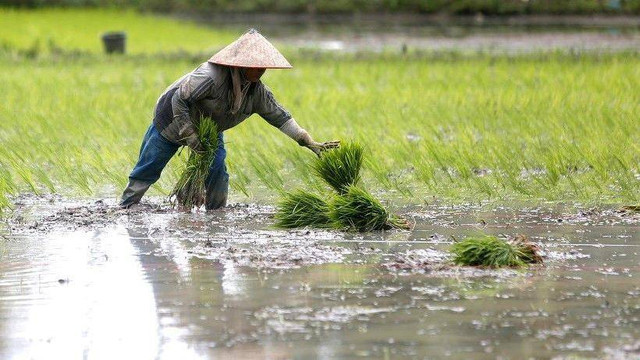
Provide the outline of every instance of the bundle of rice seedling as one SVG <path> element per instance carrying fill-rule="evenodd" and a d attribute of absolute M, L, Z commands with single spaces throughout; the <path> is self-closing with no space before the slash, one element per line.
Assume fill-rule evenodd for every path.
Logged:
<path fill-rule="evenodd" d="M 520 251 L 521 257 L 524 262 L 528 264 L 535 263 L 542 263 L 543 259 L 539 252 L 539 247 L 536 245 L 530 242 L 526 236 L 518 234 L 512 241 L 515 247 Z"/>
<path fill-rule="evenodd" d="M 532 263 L 541 263 L 542 259 L 537 252 L 537 247 L 529 242 L 526 238 L 519 236 L 515 240 L 509 241 L 502 240 L 492 236 L 482 236 L 478 237 L 470 237 L 460 242 L 455 243 L 451 248 L 451 252 L 455 255 L 453 261 L 455 264 L 468 266 L 482 266 L 494 268 L 503 267 L 520 267 Z"/>
<path fill-rule="evenodd" d="M 204 151 L 200 154 L 190 149 L 188 158 L 182 174 L 171 193 L 170 198 L 175 200 L 176 203 L 189 209 L 202 206 L 205 202 L 206 196 L 206 180 L 209 172 L 209 168 L 216 155 L 218 134 L 216 125 L 211 118 L 202 118 L 196 126 L 197 134 Z"/>
<path fill-rule="evenodd" d="M 282 228 L 315 227 L 322 228 L 331 227 L 331 221 L 328 216 L 329 210 L 327 202 L 320 197 L 312 193 L 302 190 L 298 190 L 294 192 L 285 193 L 283 198 L 278 204 L 277 211 L 275 215 L 276 226 Z"/>
<path fill-rule="evenodd" d="M 315 162 L 312 167 L 315 173 L 323 179 L 334 189 L 340 194 L 347 193 L 347 188 L 351 185 L 356 185 L 360 180 L 360 171 L 363 160 L 363 147 L 357 143 L 354 142 L 341 145 L 339 148 L 324 152 Z"/>
<path fill-rule="evenodd" d="M 329 216 L 334 223 L 341 227 L 352 229 L 362 232 L 395 228 L 408 229 L 409 225 L 406 221 L 389 213 L 381 203 L 366 191 L 354 185 L 346 187 L 346 193 L 335 198 L 331 203 L 329 211 Z"/>

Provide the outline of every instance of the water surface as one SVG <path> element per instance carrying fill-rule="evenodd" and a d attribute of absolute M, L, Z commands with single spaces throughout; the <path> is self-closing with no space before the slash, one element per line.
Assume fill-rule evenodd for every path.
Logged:
<path fill-rule="evenodd" d="M 10 222 L 13 232 L 3 240 L 0 270 L 0 358 L 6 359 L 54 358 L 228 358 L 453 358 L 591 358 L 640 359 L 640 291 L 638 257 L 640 250 L 639 218 L 610 211 L 596 212 L 550 208 L 506 209 L 431 207 L 404 211 L 417 222 L 414 230 L 371 234 L 347 234 L 330 231 L 283 231 L 271 229 L 270 207 L 243 206 L 212 214 L 185 214 L 157 208 L 125 212 L 104 204 L 85 206 L 87 212 L 71 221 L 68 214 L 85 212 L 56 203 L 36 210 L 23 209 L 24 213 Z M 522 271 L 508 270 L 495 271 L 448 267 L 446 251 L 452 240 L 477 232 L 509 235 L 523 233 L 545 250 L 545 264 Z M 91 220 L 95 213 L 106 222 Z"/>

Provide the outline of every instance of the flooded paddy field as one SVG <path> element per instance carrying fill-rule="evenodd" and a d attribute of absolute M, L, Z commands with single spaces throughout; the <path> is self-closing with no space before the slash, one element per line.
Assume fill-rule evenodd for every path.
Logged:
<path fill-rule="evenodd" d="M 211 213 L 179 213 L 158 199 L 174 186 L 184 158 L 173 160 L 142 206 L 127 211 L 116 208 L 114 198 L 122 192 L 156 100 L 165 87 L 247 29 L 230 23 L 211 28 L 168 18 L 103 10 L 61 10 L 3 12 L 8 24 L 0 34 L 0 101 L 6 107 L 0 118 L 0 275 L 0 358 L 333 358 L 640 359 L 640 230 L 640 214 L 616 206 L 594 207 L 582 204 L 638 204 L 640 189 L 638 112 L 639 26 L 635 21 L 613 25 L 584 23 L 578 26 L 522 25 L 466 24 L 449 26 L 417 24 L 399 28 L 377 23 L 355 28 L 315 23 L 306 28 L 257 26 L 296 64 L 292 72 L 269 71 L 264 78 L 279 99 L 317 140 L 357 140 L 367 145 L 366 187 L 384 201 L 410 205 L 392 210 L 412 220 L 413 230 L 363 234 L 308 230 L 286 231 L 273 229 L 274 207 L 254 204 L 275 204 L 281 190 L 299 186 L 324 191 L 307 168 L 314 155 L 255 117 L 225 134 L 232 197 L 239 204 Z M 448 250 L 455 240 L 478 234 L 509 236 L 524 234 L 542 249 L 545 263 L 521 271 L 452 267 Z M 98 33 L 118 28 L 129 32 L 129 54 L 117 57 L 103 55 Z M 485 205 L 438 205 L 468 202 Z M 29 196 L 24 192 L 62 195 Z"/>
<path fill-rule="evenodd" d="M 535 207 L 460 206 L 438 205 L 406 207 L 399 212 L 415 221 L 413 230 L 363 234 L 308 230 L 286 231 L 273 229 L 273 207 L 241 204 L 211 213 L 181 213 L 159 202 L 147 203 L 131 210 L 120 210 L 109 200 L 67 200 L 57 197 L 19 197 L 3 228 L 0 268 L 0 353 L 3 358 L 27 358 L 57 355 L 64 357 L 91 357 L 196 358 L 216 357 L 297 358 L 475 358 L 640 359 L 640 291 L 638 257 L 640 250 L 640 214 L 616 208 L 590 208 L 577 205 L 543 204 Z M 543 250 L 545 263 L 525 270 L 495 270 L 452 267 L 447 249 L 455 239 L 478 233 L 501 235 L 525 234 Z"/>
<path fill-rule="evenodd" d="M 411 14 L 308 15 L 286 16 L 274 14 L 243 14 L 220 16 L 184 16 L 185 19 L 193 20 L 202 25 L 232 32 L 242 32 L 248 23 L 272 35 L 277 42 L 300 50 L 316 49 L 333 52 L 354 52 L 371 51 L 375 52 L 446 51 L 501 53 L 533 53 L 543 51 L 634 51 L 640 44 L 640 21 L 637 17 L 595 16 L 515 16 L 511 17 L 471 16 L 447 16 Z"/>

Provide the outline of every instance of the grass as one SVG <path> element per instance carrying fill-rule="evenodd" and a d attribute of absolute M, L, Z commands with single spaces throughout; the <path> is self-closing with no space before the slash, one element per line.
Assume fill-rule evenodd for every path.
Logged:
<path fill-rule="evenodd" d="M 628 204 L 640 202 L 640 129 L 637 125 L 639 82 L 632 80 L 640 77 L 640 55 L 636 53 L 602 54 L 538 54 L 507 56 L 444 54 L 384 55 L 308 55 L 286 50 L 295 69 L 288 71 L 268 71 L 263 78 L 277 98 L 318 141 L 348 137 L 370 145 L 369 161 L 363 165 L 362 185 L 387 200 L 421 203 L 434 198 L 445 202 L 533 200 Z M 42 54 L 34 59 L 15 54 L 19 46 L 29 47 L 38 35 L 27 36 L 29 26 L 40 27 L 43 22 L 54 23 L 46 12 L 37 11 L 3 18 L 8 23 L 0 33 L 3 42 L 13 39 L 13 26 L 22 26 L 21 34 L 10 47 L 0 51 L 0 102 L 4 105 L 0 117 L 0 199 L 23 191 L 82 196 L 119 196 L 136 159 L 144 131 L 148 127 L 155 102 L 166 86 L 199 64 L 191 56 L 177 57 L 150 56 L 104 56 L 99 54 L 74 56 Z M 313 154 L 299 146 L 255 115 L 239 126 L 225 132 L 233 199 L 272 202 L 282 189 L 303 185 L 318 187 L 306 166 Z M 181 37 L 171 37 L 165 47 L 156 47 L 153 39 L 142 39 L 141 53 L 154 53 L 156 48 L 176 49 L 184 44 L 179 38 L 206 33 L 213 44 L 227 39 L 216 32 L 159 19 L 157 25 L 131 14 L 131 21 L 143 32 L 165 33 L 178 26 Z M 181 161 L 173 160 L 149 194 L 168 195 L 180 175 Z M 110 17 L 108 12 L 75 10 L 60 25 L 63 32 L 71 32 L 89 18 Z M 69 40 L 68 49 L 92 47 L 96 36 L 77 35 L 85 40 Z M 192 49 L 205 50 L 209 47 L 192 43 Z"/>
<path fill-rule="evenodd" d="M 278 210 L 275 216 L 275 226 L 281 228 L 299 228 L 303 227 L 326 228 L 331 227 L 332 223 L 329 217 L 329 207 L 326 201 L 319 196 L 307 191 L 301 190 L 296 190 L 285 194 L 278 204 Z"/>
<path fill-rule="evenodd" d="M 538 255 L 536 246 L 532 244 L 523 236 L 518 236 L 514 239 L 509 241 L 502 240 L 492 236 L 480 236 L 476 237 L 470 237 L 463 240 L 452 245 L 451 251 L 454 255 L 453 262 L 458 265 L 488 267 L 492 268 L 509 267 L 520 267 L 535 263 L 542 263 L 542 258 Z"/>
<path fill-rule="evenodd" d="M 209 118 L 201 118 L 196 127 L 198 138 L 203 148 L 202 153 L 197 153 L 189 148 L 188 150 L 189 154 L 182 173 L 169 197 L 175 199 L 176 204 L 189 209 L 195 207 L 199 207 L 205 204 L 206 196 L 206 182 L 211 164 L 215 158 L 218 145 L 217 140 L 218 132 L 215 122 Z"/>
<path fill-rule="evenodd" d="M 313 164 L 313 171 L 335 190 L 339 194 L 345 194 L 351 185 L 357 185 L 360 181 L 360 171 L 362 167 L 364 151 L 361 145 L 355 142 L 341 144 L 339 148 L 324 152 L 321 155 Z"/>
<path fill-rule="evenodd" d="M 106 31 L 125 31 L 127 35 L 127 52 L 134 54 L 149 54 L 173 52 L 214 52 L 235 39 L 238 35 L 228 31 L 214 30 L 185 21 L 180 21 L 163 17 L 142 14 L 132 11 L 127 11 L 100 9 L 91 10 L 79 9 L 57 9 L 19 10 L 0 8 L 0 17 L 4 23 L 0 34 L 0 47 L 14 51 L 21 51 L 34 57 L 50 54 L 57 51 L 95 53 L 103 53 L 103 47 L 100 37 Z"/>
<path fill-rule="evenodd" d="M 365 190 L 352 184 L 347 188 L 345 193 L 334 198 L 329 207 L 329 216 L 336 226 L 362 232 L 393 229 L 391 228 L 409 229 L 408 223 L 404 220 L 388 212 L 386 208 L 374 197 Z"/>

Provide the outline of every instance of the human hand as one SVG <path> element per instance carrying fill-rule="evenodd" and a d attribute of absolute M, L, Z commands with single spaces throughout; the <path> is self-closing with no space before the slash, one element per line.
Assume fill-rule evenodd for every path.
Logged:
<path fill-rule="evenodd" d="M 194 152 L 199 155 L 201 155 L 205 153 L 205 151 L 204 147 L 200 141 L 197 137 L 198 136 L 191 136 L 186 139 L 187 146 Z"/>
<path fill-rule="evenodd" d="M 312 151 L 319 157 L 321 156 L 322 152 L 332 149 L 337 148 L 341 145 L 339 140 L 332 140 L 334 141 L 330 141 L 321 143 L 313 141 L 311 141 L 308 143 L 304 145 L 304 146 L 308 148 Z"/>

